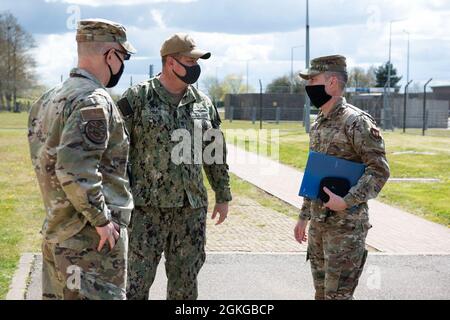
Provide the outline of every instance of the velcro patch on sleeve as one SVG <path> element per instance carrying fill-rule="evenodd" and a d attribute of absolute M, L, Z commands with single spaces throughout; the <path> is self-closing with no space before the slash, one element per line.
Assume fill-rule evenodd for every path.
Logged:
<path fill-rule="evenodd" d="M 121 99 L 116 103 L 121 111 L 122 115 L 125 117 L 127 117 L 133 114 L 133 110 L 131 106 L 126 97 L 125 97 Z"/>
<path fill-rule="evenodd" d="M 103 108 L 101 107 L 89 107 L 81 109 L 81 115 L 84 122 L 86 122 L 94 120 L 106 120 L 106 116 Z"/>

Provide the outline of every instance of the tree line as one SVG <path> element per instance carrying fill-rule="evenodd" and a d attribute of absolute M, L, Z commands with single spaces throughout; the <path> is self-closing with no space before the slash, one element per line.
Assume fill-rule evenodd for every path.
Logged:
<path fill-rule="evenodd" d="M 27 92 L 36 85 L 36 75 L 34 70 L 36 63 L 31 53 L 31 49 L 35 48 L 35 42 L 31 34 L 26 31 L 19 23 L 17 19 L 10 12 L 0 12 L 0 110 L 19 112 L 20 106 L 18 98 L 27 96 Z"/>
<path fill-rule="evenodd" d="M 364 88 L 378 87 L 382 88 L 387 84 L 389 63 L 387 63 L 378 67 L 372 66 L 366 70 L 366 69 L 359 67 L 355 67 L 349 70 L 348 77 L 349 75 L 347 87 Z M 300 79 L 297 72 L 293 82 L 292 82 L 289 76 L 282 76 L 275 79 L 267 86 L 266 91 L 268 93 L 298 93 L 303 94 L 305 91 L 305 82 Z M 391 63 L 391 87 L 396 88 L 402 77 L 397 76 L 397 70 Z"/>
<path fill-rule="evenodd" d="M 223 80 L 213 77 L 208 77 L 201 81 L 209 96 L 215 101 L 223 101 L 226 94 L 256 93 L 255 88 L 249 86 L 248 88 L 242 75 L 232 74 L 226 76 Z M 349 70 L 348 87 L 363 88 L 379 87 L 383 88 L 387 83 L 389 63 L 386 63 L 378 67 L 372 66 L 367 69 L 359 67 L 355 67 Z M 290 93 L 299 94 L 304 94 L 306 82 L 299 77 L 297 72 L 292 80 L 290 76 L 286 75 L 275 78 L 265 87 L 265 93 L 280 94 L 286 94 Z M 391 63 L 391 88 L 399 88 L 398 85 L 402 78 L 398 74 L 397 70 Z"/>

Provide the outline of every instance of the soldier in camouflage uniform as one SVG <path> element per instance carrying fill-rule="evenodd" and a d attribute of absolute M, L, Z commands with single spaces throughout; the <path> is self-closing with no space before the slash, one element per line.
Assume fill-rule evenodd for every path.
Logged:
<path fill-rule="evenodd" d="M 29 141 L 31 157 L 46 209 L 46 216 L 41 233 L 44 237 L 42 246 L 43 260 L 43 299 L 126 299 L 126 283 L 128 238 L 127 227 L 133 207 L 133 202 L 127 174 L 129 139 L 119 111 L 105 88 L 116 85 L 124 68 L 124 63 L 135 50 L 127 40 L 124 27 L 114 22 L 98 19 L 79 21 L 76 39 L 78 44 L 78 68 L 74 68 L 65 82 L 44 94 L 32 107 L 29 117 Z"/>
<path fill-rule="evenodd" d="M 125 92 L 118 104 L 127 123 L 131 137 L 130 154 L 132 190 L 136 206 L 130 226 L 128 299 L 148 299 L 149 290 L 154 280 L 157 268 L 163 252 L 166 260 L 166 272 L 168 280 L 167 299 L 195 300 L 198 296 L 197 276 L 205 260 L 205 230 L 208 201 L 202 173 L 202 167 L 215 193 L 216 203 L 212 218 L 219 214 L 218 225 L 225 220 L 228 212 L 228 203 L 231 199 L 226 151 L 223 135 L 219 128 L 221 122 L 218 112 L 208 97 L 193 86 L 200 76 L 200 66 L 196 63 L 199 58 L 206 59 L 210 58 L 210 53 L 198 49 L 190 36 L 186 34 L 175 34 L 164 42 L 161 49 L 163 70 L 161 74 L 149 80 L 132 87 Z M 200 157 L 214 144 L 216 153 L 216 161 L 212 162 Z M 187 146 L 185 154 L 180 157 L 178 148 L 182 134 L 186 135 Z M 201 138 L 214 135 L 214 139 Z"/>
<path fill-rule="evenodd" d="M 308 80 L 307 92 L 313 104 L 321 110 L 310 130 L 310 150 L 356 162 L 363 163 L 367 166 L 364 174 L 344 198 L 337 196 L 325 187 L 324 190 L 331 199 L 326 204 L 319 200 L 304 199 L 295 233 L 296 240 L 301 243 L 308 239 L 308 251 L 307 255 L 310 260 L 316 293 L 315 298 L 319 300 L 326 299 L 352 299 L 367 257 L 365 242 L 368 231 L 371 227 L 368 214 L 368 200 L 376 198 L 389 177 L 389 166 L 386 159 L 384 142 L 376 123 L 370 115 L 351 105 L 342 97 L 347 80 L 346 59 L 342 56 L 328 56 L 312 60 L 311 68 L 299 74 L 303 79 Z M 305 231 L 309 220 L 310 221 L 309 236 Z"/>

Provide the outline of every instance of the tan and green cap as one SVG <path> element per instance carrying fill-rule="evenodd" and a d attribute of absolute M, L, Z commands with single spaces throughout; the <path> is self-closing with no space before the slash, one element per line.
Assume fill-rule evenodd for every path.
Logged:
<path fill-rule="evenodd" d="M 108 20 L 102 19 L 84 19 L 79 21 L 78 25 L 76 38 L 77 42 L 116 42 L 122 45 L 125 50 L 130 53 L 136 53 L 136 50 L 127 39 L 126 32 L 126 28 L 122 25 L 118 23 Z"/>
<path fill-rule="evenodd" d="M 347 73 L 347 69 L 346 58 L 341 55 L 333 55 L 329 56 L 320 57 L 316 58 L 311 61 L 311 67 L 299 73 L 300 77 L 308 81 L 310 78 L 325 72 L 336 72 Z"/>
<path fill-rule="evenodd" d="M 179 54 L 185 56 L 197 59 L 199 58 L 204 59 L 210 59 L 211 53 L 201 49 L 197 48 L 196 44 L 190 35 L 183 33 L 176 33 L 164 41 L 160 51 L 161 57 L 169 55 Z"/>

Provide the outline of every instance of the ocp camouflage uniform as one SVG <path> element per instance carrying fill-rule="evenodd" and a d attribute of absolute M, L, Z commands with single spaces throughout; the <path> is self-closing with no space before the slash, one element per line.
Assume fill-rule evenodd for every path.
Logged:
<path fill-rule="evenodd" d="M 389 167 L 386 159 L 384 142 L 374 120 L 370 115 L 347 103 L 345 98 L 341 98 L 326 117 L 321 111 L 311 128 L 310 139 L 310 150 L 315 151 L 355 162 L 364 163 L 367 167 L 357 185 L 353 187 L 344 199 L 348 207 L 345 211 L 334 213 L 324 207 L 324 203 L 320 200 L 313 201 L 305 198 L 300 215 L 300 219 L 310 219 L 308 251 L 316 292 L 316 299 L 352 299 L 366 260 L 367 252 L 365 245 L 365 240 L 370 227 L 367 201 L 376 197 L 388 179 L 389 175 Z"/>
<path fill-rule="evenodd" d="M 42 248 L 43 258 L 43 299 L 125 299 L 128 237 L 127 230 L 133 205 L 127 174 L 127 168 L 129 141 L 122 118 L 116 106 L 102 84 L 90 73 L 82 69 L 74 68 L 69 78 L 62 84 L 44 94 L 32 107 L 29 118 L 29 140 L 31 157 L 43 198 L 46 211 L 46 218 L 41 232 L 44 237 Z M 106 243 L 101 252 L 96 251 L 100 239 L 94 227 L 105 225 L 111 221 L 120 224 L 120 237 L 112 251 Z"/>
<path fill-rule="evenodd" d="M 217 203 L 223 203 L 231 200 L 225 144 L 218 144 L 223 153 L 222 163 L 207 164 L 203 162 L 195 162 L 194 142 L 188 144 L 190 160 L 180 163 L 172 161 L 172 152 L 180 140 L 171 138 L 178 129 L 185 129 L 197 142 L 201 140 L 198 151 L 203 152 L 210 144 L 202 141 L 202 135 L 214 129 L 219 129 L 221 121 L 216 109 L 209 98 L 192 86 L 188 87 L 186 93 L 178 104 L 162 85 L 158 76 L 128 89 L 118 103 L 127 122 L 131 136 L 130 154 L 132 190 L 136 206 L 134 211 L 130 229 L 128 299 L 147 299 L 149 290 L 154 280 L 157 266 L 164 251 L 166 262 L 166 271 L 168 279 L 167 299 L 196 299 L 198 294 L 197 283 L 197 276 L 205 260 L 205 229 L 208 201 L 202 173 L 202 167 L 215 193 Z"/>

